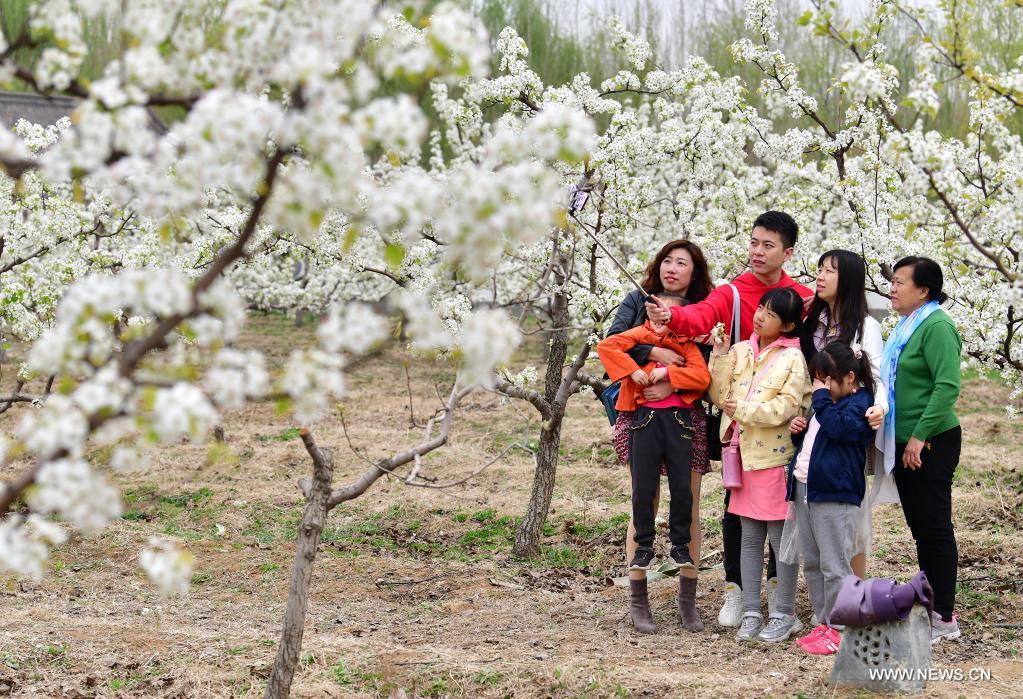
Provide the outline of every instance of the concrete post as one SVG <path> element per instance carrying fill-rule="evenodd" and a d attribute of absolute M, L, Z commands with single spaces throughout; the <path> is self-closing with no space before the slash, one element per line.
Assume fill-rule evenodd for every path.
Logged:
<path fill-rule="evenodd" d="M 931 667 L 931 649 L 930 616 L 926 608 L 918 604 L 912 609 L 906 621 L 893 622 L 858 628 L 847 627 L 843 633 L 839 650 L 836 656 L 829 683 L 834 687 L 853 687 L 876 691 L 920 691 L 925 688 L 927 674 Z"/>

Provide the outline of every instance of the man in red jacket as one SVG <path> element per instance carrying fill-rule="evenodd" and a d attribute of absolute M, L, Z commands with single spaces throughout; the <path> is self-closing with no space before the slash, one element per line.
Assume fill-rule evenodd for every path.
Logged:
<path fill-rule="evenodd" d="M 753 334 L 753 317 L 763 294 L 770 289 L 791 287 L 808 303 L 815 293 L 791 278 L 783 269 L 783 264 L 792 257 L 798 234 L 798 225 L 788 213 L 767 210 L 754 221 L 750 242 L 749 257 L 750 271 L 742 273 L 731 282 L 740 294 L 739 340 L 747 340 Z M 723 323 L 727 333 L 732 333 L 734 292 L 728 284 L 714 289 L 703 301 L 669 309 L 653 303 L 646 303 L 647 316 L 653 321 L 668 323 L 670 330 L 681 336 L 696 337 L 710 333 L 716 324 Z M 742 534 L 741 523 L 738 517 L 727 512 L 729 493 L 725 491 L 725 513 L 722 519 L 723 554 L 726 579 L 725 600 L 719 615 L 719 624 L 726 626 L 740 626 L 742 612 L 741 577 L 739 564 Z M 775 558 L 772 550 L 768 565 L 768 601 L 773 613 L 773 592 L 777 584 L 775 577 Z"/>

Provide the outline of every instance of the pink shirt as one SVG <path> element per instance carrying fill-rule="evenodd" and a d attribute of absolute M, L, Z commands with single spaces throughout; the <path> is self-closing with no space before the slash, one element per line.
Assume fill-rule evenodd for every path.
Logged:
<path fill-rule="evenodd" d="M 808 472 L 813 445 L 819 429 L 820 425 L 815 416 L 809 422 L 802 447 L 796 459 L 794 467 L 794 477 L 801 482 L 805 484 L 807 482 Z"/>
<path fill-rule="evenodd" d="M 663 399 L 658 401 L 645 402 L 642 407 L 653 408 L 692 407 L 684 402 L 679 394 L 674 391 Z M 655 368 L 663 368 L 665 365 L 657 363 Z"/>

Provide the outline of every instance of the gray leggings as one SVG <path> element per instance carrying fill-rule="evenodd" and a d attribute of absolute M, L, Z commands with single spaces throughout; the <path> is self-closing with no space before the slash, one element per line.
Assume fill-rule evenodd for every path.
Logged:
<path fill-rule="evenodd" d="M 850 561 L 854 548 L 855 531 L 860 517 L 859 507 L 851 504 L 832 502 L 820 502 L 808 503 L 806 497 L 806 485 L 796 479 L 793 509 L 798 522 L 798 532 L 803 560 L 804 576 L 812 605 L 820 623 L 827 623 L 833 606 L 844 577 L 852 574 Z"/>
<path fill-rule="evenodd" d="M 764 543 L 768 536 L 775 551 L 780 551 L 781 536 L 785 520 L 763 521 L 741 516 L 742 530 L 742 542 L 740 563 L 743 583 L 743 593 L 744 613 L 752 613 L 761 614 L 761 588 L 764 565 Z M 776 612 L 794 616 L 794 601 L 798 570 L 797 566 L 777 560 L 778 589 L 776 595 Z"/>

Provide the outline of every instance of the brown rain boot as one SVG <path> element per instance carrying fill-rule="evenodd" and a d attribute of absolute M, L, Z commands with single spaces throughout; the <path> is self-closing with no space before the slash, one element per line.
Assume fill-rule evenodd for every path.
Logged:
<path fill-rule="evenodd" d="M 630 579 L 630 612 L 632 623 L 637 632 L 645 634 L 656 634 L 656 628 L 649 605 L 647 579 Z"/>
<path fill-rule="evenodd" d="M 678 613 L 683 627 L 688 631 L 699 632 L 704 630 L 704 625 L 699 615 L 695 602 L 697 578 L 680 577 L 680 583 L 678 597 Z"/>

